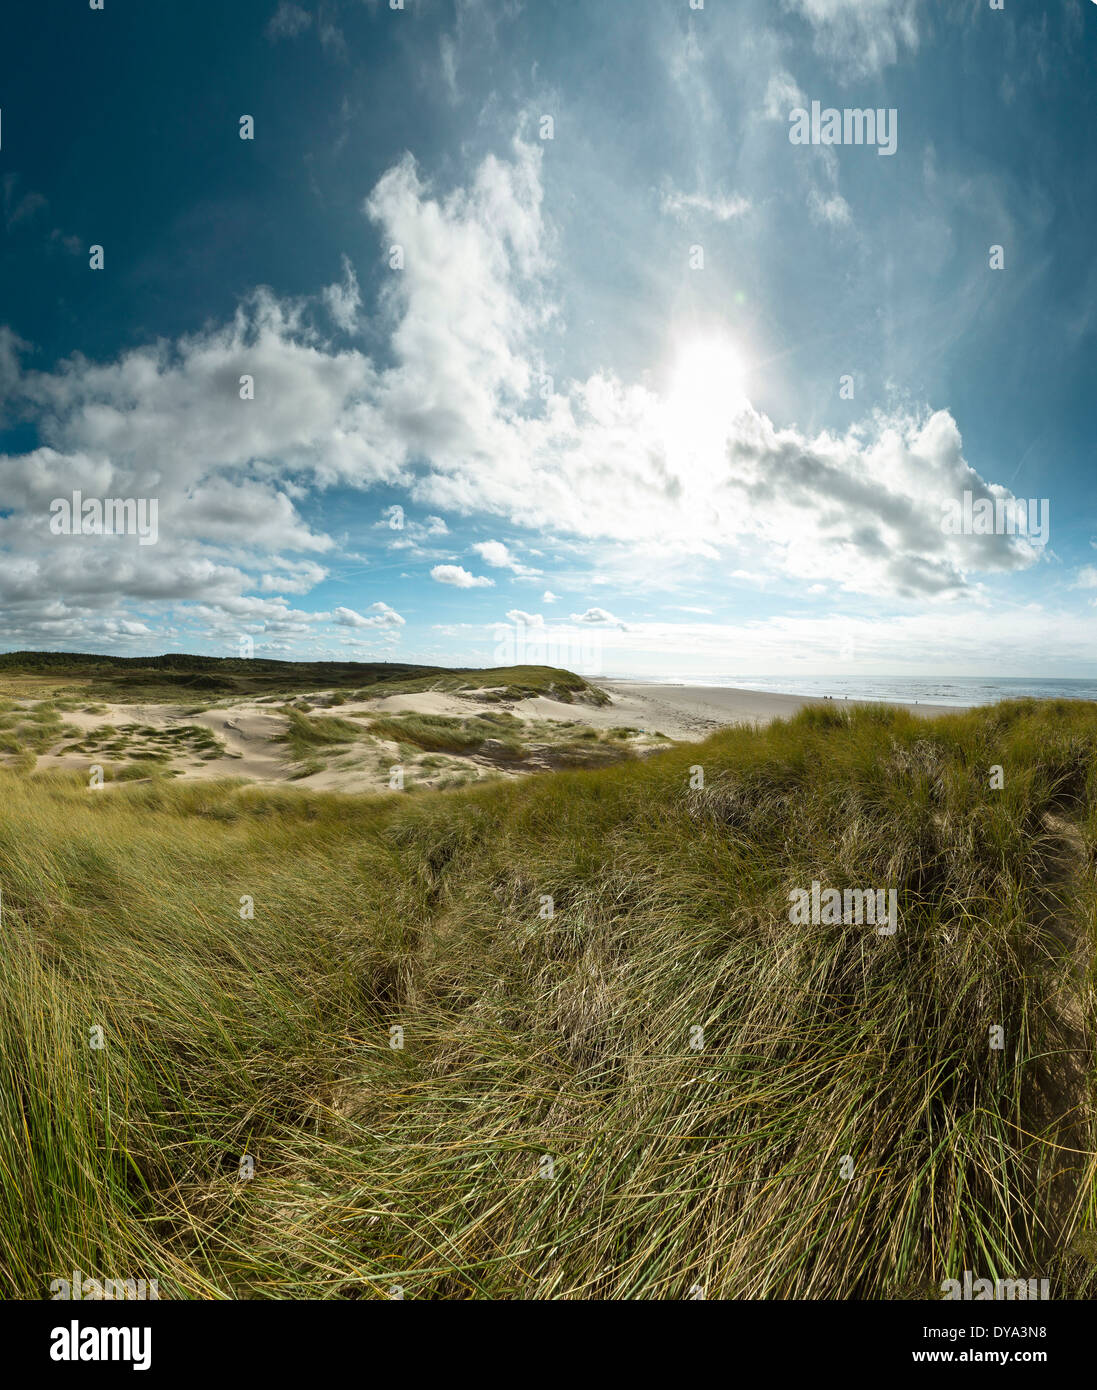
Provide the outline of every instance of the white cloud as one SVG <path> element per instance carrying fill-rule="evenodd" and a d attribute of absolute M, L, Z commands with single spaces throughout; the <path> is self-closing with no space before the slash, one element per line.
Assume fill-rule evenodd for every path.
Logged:
<path fill-rule="evenodd" d="M 390 626 L 399 626 L 404 625 L 406 620 L 386 603 L 382 601 L 376 601 L 370 607 L 370 612 L 377 616 L 369 621 L 379 625 Z"/>
<path fill-rule="evenodd" d="M 421 520 L 407 519 L 403 507 L 395 505 L 384 510 L 381 521 L 374 523 L 376 527 L 386 528 L 393 537 L 385 543 L 388 550 L 405 552 L 412 558 L 423 560 L 444 558 L 446 552 L 432 548 L 429 543 L 439 537 L 447 535 L 449 528 L 441 517 L 430 515 Z"/>
<path fill-rule="evenodd" d="M 488 587 L 494 585 L 494 581 L 487 576 L 476 577 L 459 565 L 443 564 L 431 568 L 431 577 L 437 582 L 465 589 L 476 587 Z"/>
<path fill-rule="evenodd" d="M 76 357 L 52 373 L 22 370 L 22 346 L 0 328 L 0 384 L 9 401 L 36 424 L 41 444 L 27 454 L 0 457 L 10 515 L 0 518 L 0 601 L 5 605 L 4 638 L 28 645 L 48 645 L 93 633 L 92 614 L 128 603 L 202 599 L 217 606 L 252 588 L 303 593 L 327 572 L 299 554 L 331 552 L 335 541 L 309 526 L 297 508 L 311 488 L 342 480 L 364 486 L 371 477 L 393 483 L 403 478 L 400 448 L 365 398 L 377 375 L 359 354 L 325 352 L 309 325 L 308 306 L 257 291 L 243 302 L 231 322 L 176 341 L 132 349 L 106 365 Z M 86 497 L 154 498 L 159 512 L 157 544 L 139 547 L 134 537 L 53 536 L 48 529 L 50 502 L 76 489 Z M 53 594 L 65 613 L 47 618 L 41 595 Z M 242 376 L 253 378 L 255 400 L 241 399 Z"/>
<path fill-rule="evenodd" d="M 8 172 L 3 179 L 3 213 L 6 230 L 11 232 L 22 224 L 30 223 L 37 214 L 48 206 L 48 201 L 45 196 L 33 190 L 20 194 L 19 188 L 20 176 L 13 172 Z"/>
<path fill-rule="evenodd" d="M 605 609 L 597 607 L 591 607 L 581 614 L 571 614 L 571 620 L 577 622 L 588 624 L 614 626 L 625 632 L 629 630 L 623 622 Z"/>
<path fill-rule="evenodd" d="M 261 592 L 294 593 L 306 593 L 327 577 L 328 570 L 312 561 L 293 561 L 283 556 L 270 556 L 271 562 L 278 566 L 277 571 L 262 573 L 257 586 Z"/>
<path fill-rule="evenodd" d="M 510 552 L 505 544 L 498 541 L 491 540 L 472 544 L 471 548 L 490 566 L 497 568 L 506 568 L 520 576 L 536 576 L 542 572 L 527 566 L 518 561 Z"/>
<path fill-rule="evenodd" d="M 356 332 L 358 313 L 361 305 L 361 301 L 357 277 L 349 259 L 344 255 L 342 259 L 344 277 L 342 283 L 335 283 L 323 288 L 323 299 L 334 322 L 344 332 L 350 334 Z"/>
<path fill-rule="evenodd" d="M 344 607 L 334 608 L 332 616 L 335 623 L 341 626 L 357 628 L 378 628 L 403 626 L 406 620 L 402 616 L 383 601 L 377 601 L 371 607 L 372 617 L 366 617 L 354 610 Z"/>
<path fill-rule="evenodd" d="M 811 26 L 816 51 L 845 77 L 868 76 L 898 62 L 902 50 L 917 51 L 919 44 L 915 0 L 785 0 L 786 6 L 800 13 Z"/>
<path fill-rule="evenodd" d="M 531 614 L 515 608 L 506 612 L 506 618 L 510 621 L 530 628 L 544 628 L 545 624 L 543 616 L 539 614 Z"/>
<path fill-rule="evenodd" d="M 497 541 L 487 541 L 473 544 L 472 548 L 485 562 L 494 567 L 511 567 L 513 563 L 506 546 L 502 543 Z"/>
<path fill-rule="evenodd" d="M 332 13 L 321 8 L 318 19 L 318 35 L 322 46 L 327 53 L 337 59 L 344 60 L 348 59 L 349 53 L 344 34 L 332 17 Z"/>
<path fill-rule="evenodd" d="M 837 193 L 826 195 L 813 188 L 809 194 L 808 205 L 812 220 L 818 224 L 827 225 L 834 227 L 845 227 L 852 225 L 852 214 L 848 203 L 844 197 Z"/>
<path fill-rule="evenodd" d="M 771 75 L 768 81 L 764 99 L 764 111 L 767 118 L 772 120 L 787 121 L 790 111 L 806 106 L 806 98 L 794 79 L 788 72 L 781 70 Z"/>
<path fill-rule="evenodd" d="M 299 508 L 318 488 L 402 486 L 427 517 L 393 536 L 418 559 L 446 559 L 425 550 L 429 537 L 446 533 L 439 511 L 485 515 L 573 541 L 618 546 L 644 579 L 652 557 L 738 558 L 750 548 L 754 568 L 881 598 L 971 595 L 974 575 L 1036 564 L 1039 553 L 1021 537 L 945 535 L 940 526 L 942 501 L 962 494 L 1009 498 L 1007 489 L 982 479 L 965 461 L 959 429 L 947 410 L 877 413 L 840 433 L 782 428 L 720 381 L 681 399 L 601 370 L 582 380 L 561 380 L 548 403 L 533 400 L 545 329 L 552 319 L 538 149 L 516 142 L 510 160 L 484 159 L 467 187 L 440 196 L 423 183 L 410 157 L 386 172 L 365 204 L 384 245 L 404 246 L 405 270 L 388 278 L 377 327 L 388 329 L 392 365 L 381 369 L 359 350 L 333 348 L 313 320 L 334 299 L 280 300 L 260 289 L 243 301 L 230 322 L 186 337 L 128 350 L 108 364 L 75 357 L 52 372 L 23 371 L 14 334 L 0 330 L 0 387 L 38 430 L 39 448 L 2 459 L 6 515 L 0 517 L 0 592 L 7 641 L 46 646 L 65 630 L 94 635 L 93 618 L 145 621 L 140 605 L 199 601 L 226 615 L 250 591 L 304 593 L 335 543 L 308 523 Z M 156 497 L 160 510 L 158 545 L 92 544 L 93 538 L 49 536 L 49 503 L 78 487 L 88 496 Z M 476 547 L 486 564 L 532 575 L 501 541 Z M 436 581 L 470 589 L 494 582 L 442 562 L 430 572 Z M 243 374 L 254 377 L 255 401 L 239 397 Z M 337 313 L 357 297 L 346 279 Z M 296 622 L 286 609 L 270 622 Z"/>
<path fill-rule="evenodd" d="M 457 78 L 457 44 L 453 37 L 443 34 L 440 39 L 440 47 L 439 56 L 441 69 L 445 86 L 451 103 L 456 104 L 459 98 L 459 92 Z"/>
<path fill-rule="evenodd" d="M 293 38 L 311 24 L 312 16 L 306 11 L 289 0 L 281 0 L 266 26 L 265 31 L 267 38 L 273 42 L 285 38 Z"/>
<path fill-rule="evenodd" d="M 539 155 L 520 148 L 509 170 L 490 160 L 490 185 L 503 233 L 492 250 L 483 249 L 487 165 L 473 187 L 479 191 L 438 203 L 426 194 L 409 164 L 386 176 L 369 204 L 391 239 L 420 248 L 394 290 L 395 342 L 403 351 L 402 369 L 431 405 L 412 443 L 432 464 L 416 481 L 415 494 L 430 504 L 501 515 L 524 527 L 631 544 L 657 542 L 685 553 L 715 555 L 748 539 L 761 543 L 774 570 L 817 580 L 821 569 L 846 589 L 879 595 L 945 595 L 967 591 L 970 572 L 1018 569 L 1037 561 L 1036 551 L 1019 537 L 947 537 L 940 528 L 941 502 L 970 488 L 979 495 L 1006 493 L 979 478 L 963 458 L 959 432 L 948 411 L 878 414 L 841 435 L 808 436 L 779 426 L 723 389 L 693 404 L 708 417 L 692 444 L 681 439 L 681 409 L 647 386 L 627 385 L 608 372 L 561 384 L 541 414 L 525 414 L 515 396 L 530 385 L 538 343 L 530 324 L 548 313 L 541 279 Z M 453 337 L 454 318 L 469 318 L 476 330 Z M 460 285 L 460 298 L 439 300 L 449 285 Z M 462 273 L 440 273 L 462 262 Z"/>
<path fill-rule="evenodd" d="M 751 201 L 745 197 L 720 195 L 713 197 L 700 194 L 685 194 L 675 190 L 663 194 L 661 202 L 662 211 L 684 221 L 693 213 L 701 213 L 721 222 L 733 220 L 747 214 L 752 208 Z"/>
<path fill-rule="evenodd" d="M 547 589 L 542 596 L 542 601 L 546 603 L 552 603 L 557 601 L 557 596 Z"/>

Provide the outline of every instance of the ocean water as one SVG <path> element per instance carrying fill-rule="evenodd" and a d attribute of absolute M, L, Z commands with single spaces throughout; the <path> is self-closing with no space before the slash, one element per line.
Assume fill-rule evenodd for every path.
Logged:
<path fill-rule="evenodd" d="M 667 684 L 724 686 L 768 692 L 818 696 L 829 695 L 837 699 L 847 697 L 852 700 L 968 706 L 992 704 L 1004 699 L 1029 698 L 1060 698 L 1097 701 L 1097 679 L 1034 678 L 1030 677 L 1001 678 L 981 677 L 937 679 L 910 679 L 902 677 L 788 676 L 715 675 L 704 679 L 666 677 L 653 679 L 653 683 Z"/>

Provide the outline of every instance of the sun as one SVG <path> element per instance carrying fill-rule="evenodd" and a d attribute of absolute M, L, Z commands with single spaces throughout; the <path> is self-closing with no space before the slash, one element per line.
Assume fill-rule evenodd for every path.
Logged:
<path fill-rule="evenodd" d="M 677 352 L 666 398 L 667 443 L 673 450 L 695 456 L 703 456 L 722 451 L 731 423 L 746 404 L 746 372 L 741 352 L 727 336 L 715 334 L 683 341 Z"/>

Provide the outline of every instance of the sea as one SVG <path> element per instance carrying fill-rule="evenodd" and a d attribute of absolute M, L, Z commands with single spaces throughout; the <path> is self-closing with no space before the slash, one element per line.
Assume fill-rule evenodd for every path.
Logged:
<path fill-rule="evenodd" d="M 1002 700 L 1022 698 L 1087 700 L 1097 701 L 1097 679 L 1014 677 L 1009 678 L 967 677 L 920 679 L 897 677 L 805 676 L 758 676 L 737 674 L 707 676 L 703 678 L 663 676 L 647 678 L 651 683 L 693 686 L 722 686 L 767 692 L 895 703 L 922 703 L 962 707 L 993 704 Z M 638 681 L 640 677 L 630 676 L 629 680 Z"/>

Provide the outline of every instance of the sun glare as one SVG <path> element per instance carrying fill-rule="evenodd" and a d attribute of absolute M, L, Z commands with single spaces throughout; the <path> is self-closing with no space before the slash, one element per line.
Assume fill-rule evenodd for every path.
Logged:
<path fill-rule="evenodd" d="M 746 402 L 744 363 L 735 345 L 722 335 L 685 341 L 677 353 L 666 401 L 668 445 L 692 454 L 707 454 L 721 449 L 731 422 Z"/>

